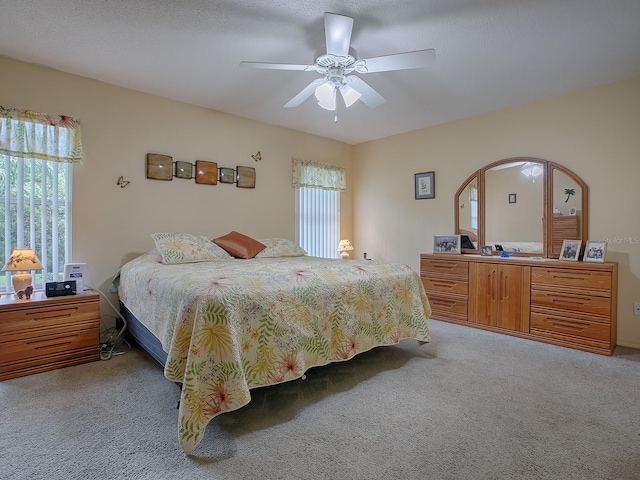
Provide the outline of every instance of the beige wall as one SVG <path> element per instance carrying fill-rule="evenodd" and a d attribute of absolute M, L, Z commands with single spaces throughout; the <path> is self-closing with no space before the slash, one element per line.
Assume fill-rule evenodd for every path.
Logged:
<path fill-rule="evenodd" d="M 618 343 L 640 348 L 640 317 L 632 317 L 632 302 L 640 299 L 640 190 L 635 185 L 640 175 L 640 79 L 437 126 L 352 147 L 345 144 L 200 108 L 0 57 L 1 83 L 0 104 L 76 116 L 82 120 L 86 164 L 74 168 L 73 197 L 73 261 L 88 262 L 93 284 L 105 292 L 112 276 L 130 256 L 153 248 L 150 234 L 157 231 L 185 231 L 216 236 L 234 229 L 250 235 L 294 237 L 294 192 L 290 184 L 291 156 L 347 166 L 348 190 L 342 196 L 341 236 L 351 238 L 357 259 L 366 251 L 370 258 L 406 263 L 417 270 L 419 252 L 431 252 L 433 235 L 453 232 L 453 194 L 473 171 L 496 160 L 517 156 L 539 157 L 559 163 L 578 173 L 590 187 L 591 217 L 589 239 L 608 239 L 608 260 L 619 262 L 619 312 Z M 247 190 L 230 185 L 202 186 L 191 180 L 155 181 L 145 179 L 145 155 L 149 152 L 168 154 L 181 161 L 210 160 L 229 167 L 243 165 L 256 167 L 257 189 Z M 414 200 L 413 173 L 435 170 L 435 199 Z M 132 183 L 123 190 L 115 184 L 120 174 Z M 256 164 L 249 155 L 261 150 L 263 160 Z M 102 315 L 112 315 L 105 304 Z"/>
<path fill-rule="evenodd" d="M 640 348 L 640 316 L 632 316 L 632 302 L 640 300 L 640 190 L 637 185 L 640 174 L 640 78 L 510 109 L 503 110 L 355 146 L 353 153 L 354 185 L 354 243 L 358 255 L 365 251 L 374 259 L 405 263 L 418 270 L 420 252 L 432 252 L 433 234 L 445 234 L 454 232 L 453 197 L 458 188 L 474 171 L 487 164 L 502 159 L 519 156 L 543 158 L 563 165 L 580 175 L 590 188 L 590 221 L 588 239 L 597 240 L 608 239 L 607 260 L 619 262 L 618 343 Z M 435 170 L 436 199 L 414 200 L 414 173 Z"/>
<path fill-rule="evenodd" d="M 0 104 L 44 112 L 70 115 L 81 118 L 85 165 L 73 167 L 73 262 L 88 262 L 91 283 L 105 293 L 117 269 L 133 255 L 154 248 L 150 233 L 162 231 L 177 231 L 216 236 L 235 230 L 257 238 L 273 236 L 295 238 L 295 192 L 291 185 L 291 158 L 295 157 L 346 166 L 349 180 L 351 147 L 343 143 L 264 124 L 16 61 L 0 58 L 1 85 Z M 244 189 L 222 184 L 211 186 L 195 184 L 194 180 L 174 179 L 170 182 L 145 179 L 145 157 L 148 152 L 170 155 L 175 159 L 193 163 L 197 160 L 215 161 L 222 167 L 250 166 L 256 168 L 256 189 Z M 341 197 L 342 236 L 352 238 L 351 183 Z M 131 182 L 126 188 L 117 187 L 116 180 L 121 175 Z M 258 164 L 250 156 L 261 150 L 262 159 Z M 103 303 L 102 315 L 113 315 Z"/>

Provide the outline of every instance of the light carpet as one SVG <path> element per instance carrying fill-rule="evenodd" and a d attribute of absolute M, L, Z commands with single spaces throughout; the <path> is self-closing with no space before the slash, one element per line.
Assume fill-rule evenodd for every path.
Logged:
<path fill-rule="evenodd" d="M 382 479 L 640 479 L 640 350 L 619 347 L 611 358 L 431 320 L 431 344 L 403 341 L 399 346 L 378 348 L 345 362 L 308 370 L 306 379 L 252 391 L 252 402 L 239 410 L 213 419 L 201 444 L 189 456 L 179 448 L 177 434 L 178 386 L 164 379 L 161 367 L 137 348 L 112 359 L 0 382 L 0 477 L 4 479 Z"/>

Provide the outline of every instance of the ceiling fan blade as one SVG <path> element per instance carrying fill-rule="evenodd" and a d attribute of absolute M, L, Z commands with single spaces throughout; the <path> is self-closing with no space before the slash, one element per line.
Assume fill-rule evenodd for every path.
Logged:
<path fill-rule="evenodd" d="M 386 102 L 386 99 L 370 86 L 365 82 L 358 77 L 353 75 L 348 77 L 350 80 L 349 86 L 356 91 L 361 94 L 360 100 L 364 102 L 368 106 L 371 108 L 375 108 L 381 105 Z"/>
<path fill-rule="evenodd" d="M 421 68 L 425 67 L 435 62 L 435 49 L 427 49 L 415 51 L 370 58 L 358 60 L 355 65 L 355 70 L 359 73 L 368 73 Z"/>
<path fill-rule="evenodd" d="M 353 18 L 341 15 L 330 13 L 324 13 L 324 23 L 326 42 L 326 54 L 344 57 L 348 56 L 351 39 L 353 23 Z"/>
<path fill-rule="evenodd" d="M 306 87 L 286 104 L 285 103 L 284 108 L 297 107 L 313 94 L 314 94 L 316 88 L 321 85 L 327 81 L 325 78 L 320 78 L 315 80 Z"/>
<path fill-rule="evenodd" d="M 241 61 L 239 66 L 257 69 L 289 70 L 306 71 L 312 71 L 316 70 L 314 65 L 283 64 L 279 63 L 252 62 L 245 61 Z"/>

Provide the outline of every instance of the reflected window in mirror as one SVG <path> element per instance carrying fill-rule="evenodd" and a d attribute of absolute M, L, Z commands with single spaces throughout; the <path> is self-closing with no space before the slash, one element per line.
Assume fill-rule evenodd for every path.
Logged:
<path fill-rule="evenodd" d="M 478 177 L 473 177 L 457 192 L 457 217 L 458 233 L 462 235 L 466 235 L 471 244 L 466 242 L 460 247 L 464 250 L 470 249 L 478 249 L 478 235 L 479 213 L 478 190 Z"/>

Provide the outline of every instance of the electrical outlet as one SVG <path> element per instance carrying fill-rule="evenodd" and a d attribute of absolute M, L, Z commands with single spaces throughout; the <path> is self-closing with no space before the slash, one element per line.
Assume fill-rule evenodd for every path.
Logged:
<path fill-rule="evenodd" d="M 640 316 L 640 302 L 634 302 L 633 307 L 634 307 L 633 312 L 634 315 L 639 316 Z"/>

